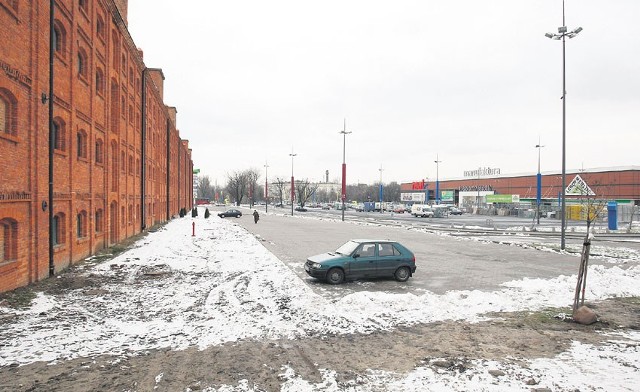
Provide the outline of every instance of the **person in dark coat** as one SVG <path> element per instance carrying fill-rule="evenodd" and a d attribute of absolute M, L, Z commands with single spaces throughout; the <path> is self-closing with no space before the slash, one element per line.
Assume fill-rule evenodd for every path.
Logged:
<path fill-rule="evenodd" d="M 254 219 L 254 222 L 256 225 L 259 219 L 259 214 L 256 209 L 255 211 L 254 209 L 253 215 Z"/>

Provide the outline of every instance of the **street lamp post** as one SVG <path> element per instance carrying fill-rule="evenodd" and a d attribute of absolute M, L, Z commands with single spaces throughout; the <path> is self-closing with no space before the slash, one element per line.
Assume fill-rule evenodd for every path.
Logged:
<path fill-rule="evenodd" d="M 538 150 L 538 160 L 537 183 L 537 188 L 536 186 L 537 191 L 536 195 L 537 209 L 536 213 L 537 217 L 537 223 L 539 226 L 540 222 L 540 213 L 541 195 L 542 179 L 541 175 L 540 162 L 540 154 L 541 150 L 544 146 L 540 144 L 540 140 L 539 138 L 539 143 L 535 146 Z"/>
<path fill-rule="evenodd" d="M 293 217 L 294 213 L 294 194 L 295 196 L 294 189 L 294 170 L 293 172 L 294 157 L 298 154 L 293 153 L 293 147 L 292 149 L 292 153 L 288 154 L 291 156 L 292 163 L 291 176 L 291 195 L 290 193 L 291 199 L 291 214 Z"/>
<path fill-rule="evenodd" d="M 562 41 L 562 75 L 563 79 L 562 98 L 562 110 L 563 114 L 562 121 L 562 187 L 561 210 L 561 249 L 565 250 L 565 233 L 566 219 L 565 215 L 566 204 L 565 200 L 566 196 L 566 66 L 565 43 L 565 37 L 572 38 L 582 31 L 582 26 L 568 32 L 565 23 L 565 13 L 564 0 L 563 0 L 562 13 L 562 26 L 558 28 L 558 34 L 548 33 L 544 34 L 548 38 Z"/>
<path fill-rule="evenodd" d="M 346 129 L 346 117 L 344 120 L 343 130 L 338 133 L 343 134 L 343 152 L 342 175 L 342 192 L 341 196 L 342 200 L 342 221 L 344 221 L 345 208 L 346 192 L 346 159 L 345 161 L 346 155 L 346 135 L 352 133 L 351 131 L 347 132 Z"/>
<path fill-rule="evenodd" d="M 440 202 L 439 183 L 439 163 L 443 162 L 439 160 L 437 154 L 436 160 L 434 161 L 436 164 L 437 171 L 435 172 L 437 173 L 436 180 L 436 193 L 435 197 L 436 199 L 436 203 L 438 206 Z"/>
<path fill-rule="evenodd" d="M 379 212 L 382 213 L 383 206 L 382 208 L 383 202 L 383 194 L 382 175 L 383 170 L 382 163 L 379 169 L 380 175 L 379 196 L 380 207 Z"/>
<path fill-rule="evenodd" d="M 267 162 L 265 160 L 265 166 L 264 164 L 265 170 L 265 193 L 264 191 L 265 199 L 265 213 L 269 212 L 268 211 L 268 203 L 269 205 L 268 198 L 268 168 L 269 166 Z"/>

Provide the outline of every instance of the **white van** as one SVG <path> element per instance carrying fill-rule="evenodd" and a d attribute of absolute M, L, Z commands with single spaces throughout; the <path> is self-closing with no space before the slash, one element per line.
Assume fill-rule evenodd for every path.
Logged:
<path fill-rule="evenodd" d="M 434 213 L 432 209 L 429 205 L 419 204 L 414 204 L 411 208 L 411 214 L 415 217 L 433 217 Z"/>

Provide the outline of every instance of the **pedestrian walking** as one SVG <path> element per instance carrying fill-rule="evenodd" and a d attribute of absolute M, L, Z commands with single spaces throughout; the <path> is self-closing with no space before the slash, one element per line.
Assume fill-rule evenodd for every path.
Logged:
<path fill-rule="evenodd" d="M 256 209 L 255 211 L 254 209 L 253 215 L 254 219 L 254 222 L 256 225 L 259 219 L 259 214 Z"/>

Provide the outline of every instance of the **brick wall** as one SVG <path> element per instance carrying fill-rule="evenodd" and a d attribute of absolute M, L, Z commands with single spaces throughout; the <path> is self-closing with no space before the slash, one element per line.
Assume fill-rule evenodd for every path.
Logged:
<path fill-rule="evenodd" d="M 54 57 L 54 115 L 59 132 L 60 147 L 54 152 L 53 213 L 64 215 L 64 242 L 54 247 L 54 265 L 57 272 L 105 247 L 115 244 L 177 214 L 181 207 L 192 207 L 190 197 L 181 203 L 170 202 L 178 193 L 185 194 L 187 185 L 177 180 L 191 175 L 191 157 L 188 144 L 181 140 L 176 127 L 176 110 L 163 103 L 163 77 L 160 68 L 147 71 L 142 56 L 126 30 L 126 1 L 100 0 L 88 1 L 84 10 L 76 0 L 56 1 L 55 24 L 58 45 Z M 43 209 L 43 202 L 49 203 L 49 137 L 48 102 L 42 103 L 42 94 L 49 92 L 49 1 L 0 1 L 0 100 L 8 101 L 15 116 L 9 119 L 16 133 L 0 132 L 0 219 L 16 221 L 18 226 L 17 257 L 13 260 L 0 259 L 0 293 L 49 277 L 49 206 Z M 78 214 L 86 213 L 86 229 L 78 231 Z M 146 87 L 146 103 L 141 100 L 144 74 L 148 72 Z M 96 227 L 96 211 L 102 211 L 102 227 Z M 186 161 L 177 172 L 179 155 Z M 147 212 L 143 223 L 142 207 Z M 147 189 L 143 196 L 142 181 Z M 147 127 L 142 129 L 144 115 Z M 143 131 L 147 141 L 143 146 Z M 167 143 L 171 152 L 167 158 Z"/>

